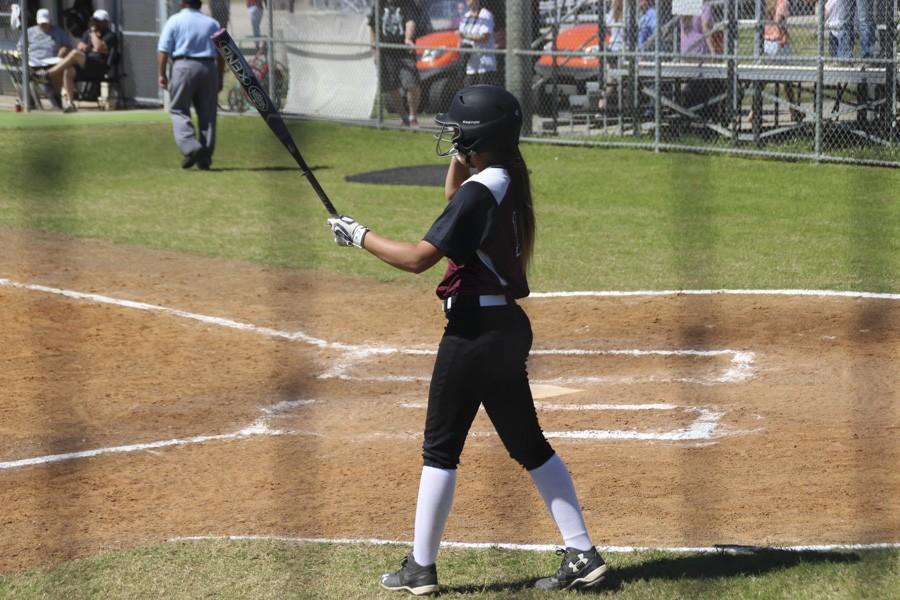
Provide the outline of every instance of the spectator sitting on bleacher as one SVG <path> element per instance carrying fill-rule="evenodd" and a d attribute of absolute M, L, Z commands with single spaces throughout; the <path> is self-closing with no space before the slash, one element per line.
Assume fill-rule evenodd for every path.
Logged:
<path fill-rule="evenodd" d="M 715 19 L 711 3 L 704 0 L 700 15 L 680 15 L 680 51 L 683 60 L 720 54 L 723 52 L 721 32 L 714 31 Z M 714 118 L 720 116 L 718 102 L 712 102 L 716 97 L 721 95 L 725 88 L 725 80 L 709 79 L 691 79 L 681 84 L 681 96 L 685 106 L 697 108 L 697 112 L 701 117 Z"/>
<path fill-rule="evenodd" d="M 640 0 L 639 5 L 640 14 L 638 20 L 638 50 L 646 52 L 651 51 L 655 48 L 650 45 L 654 37 L 657 25 L 657 13 L 654 4 L 654 0 Z"/>
<path fill-rule="evenodd" d="M 118 46 L 118 35 L 112 30 L 109 13 L 105 10 L 99 9 L 92 14 L 91 27 L 83 36 L 76 49 L 68 54 L 61 62 L 47 70 L 47 77 L 53 78 L 62 74 L 64 88 L 67 96 L 64 111 L 69 112 L 76 110 L 73 100 L 75 96 L 75 81 L 100 81 L 105 77 L 116 57 L 115 53 Z"/>
<path fill-rule="evenodd" d="M 828 31 L 829 41 L 829 56 L 839 59 L 851 59 L 853 42 L 853 23 L 855 7 L 853 0 L 827 0 L 824 8 L 825 26 Z"/>
<path fill-rule="evenodd" d="M 787 28 L 787 19 L 789 15 L 789 0 L 765 0 L 764 11 L 765 24 L 764 29 L 764 53 L 768 56 L 790 57 L 792 53 L 790 38 Z M 788 102 L 795 103 L 794 85 L 785 82 L 785 90 Z M 791 107 L 790 112 L 792 119 L 797 122 L 803 118 L 802 112 L 795 108 Z"/>
<path fill-rule="evenodd" d="M 606 51 L 617 54 L 606 58 L 606 64 L 608 68 L 614 68 L 618 66 L 619 53 L 624 50 L 624 28 L 623 17 L 624 5 L 623 0 L 613 0 L 608 11 L 604 16 L 604 25 L 606 33 Z M 616 78 L 607 75 L 605 90 L 598 103 L 598 109 L 602 111 L 607 108 L 608 100 L 615 93 Z"/>
<path fill-rule="evenodd" d="M 715 24 L 712 7 L 709 2 L 703 2 L 701 15 L 682 15 L 679 20 L 680 28 L 680 53 L 685 56 L 700 56 L 721 53 L 721 49 L 717 47 L 712 30 Z"/>
<path fill-rule="evenodd" d="M 30 66 L 45 69 L 60 62 L 72 49 L 71 37 L 61 28 L 51 23 L 49 9 L 39 9 L 36 15 L 36 25 L 27 29 L 29 57 Z M 62 77 L 54 77 L 48 79 L 53 91 L 52 102 L 57 106 L 61 105 L 59 94 L 62 88 Z M 24 40 L 20 38 L 17 47 L 22 54 Z"/>

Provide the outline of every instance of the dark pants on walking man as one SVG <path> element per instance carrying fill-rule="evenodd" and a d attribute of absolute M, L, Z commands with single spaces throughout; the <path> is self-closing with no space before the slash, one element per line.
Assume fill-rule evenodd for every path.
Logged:
<path fill-rule="evenodd" d="M 170 101 L 169 111 L 172 121 L 174 138 L 182 154 L 186 156 L 205 148 L 208 162 L 211 162 L 215 144 L 218 86 L 218 74 L 215 60 L 176 59 L 173 64 L 169 85 Z M 192 106 L 197 114 L 197 130 L 195 131 L 191 116 Z"/>

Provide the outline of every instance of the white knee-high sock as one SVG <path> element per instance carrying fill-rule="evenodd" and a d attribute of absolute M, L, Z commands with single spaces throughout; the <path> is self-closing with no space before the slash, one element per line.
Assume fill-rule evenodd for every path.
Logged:
<path fill-rule="evenodd" d="M 435 563 L 444 528 L 453 503 L 456 481 L 456 469 L 442 469 L 425 466 L 422 470 L 416 510 L 413 555 L 415 562 L 420 565 L 427 566 Z"/>
<path fill-rule="evenodd" d="M 594 547 L 587 531 L 571 477 L 563 461 L 558 455 L 554 454 L 551 458 L 538 468 L 528 471 L 533 481 L 558 527 L 566 546 L 582 550 L 589 550 Z"/>

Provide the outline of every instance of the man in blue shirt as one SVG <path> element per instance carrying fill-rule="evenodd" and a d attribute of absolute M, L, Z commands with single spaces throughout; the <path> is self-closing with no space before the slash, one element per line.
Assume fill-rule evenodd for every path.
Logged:
<path fill-rule="evenodd" d="M 645 45 L 649 46 L 648 42 L 652 40 L 657 24 L 657 16 L 655 7 L 652 0 L 640 0 L 639 6 L 640 14 L 638 21 L 638 49 L 641 51 L 652 51 L 655 47 L 645 47 Z"/>
<path fill-rule="evenodd" d="M 221 28 L 218 22 L 200 12 L 201 0 L 181 0 L 182 10 L 168 19 L 160 36 L 158 47 L 159 86 L 168 90 L 170 95 L 169 113 L 172 120 L 174 138 L 183 156 L 182 168 L 190 168 L 196 164 L 202 171 L 210 168 L 215 145 L 215 132 L 217 112 L 217 97 L 223 86 L 224 64 L 210 37 Z M 191 114 L 192 105 L 197 114 L 198 132 L 194 129 Z M 166 75 L 169 58 L 172 62 L 171 79 Z"/>

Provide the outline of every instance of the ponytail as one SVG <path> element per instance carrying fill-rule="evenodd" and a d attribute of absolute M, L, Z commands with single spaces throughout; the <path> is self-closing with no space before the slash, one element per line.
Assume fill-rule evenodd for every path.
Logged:
<path fill-rule="evenodd" d="M 530 179 L 528 169 L 519 149 L 515 148 L 512 152 L 504 155 L 501 162 L 507 169 L 510 175 L 511 183 L 511 191 L 510 196 L 516 204 L 515 208 L 517 233 L 519 237 L 521 261 L 526 272 L 533 255 L 536 227 L 530 183 Z"/>

